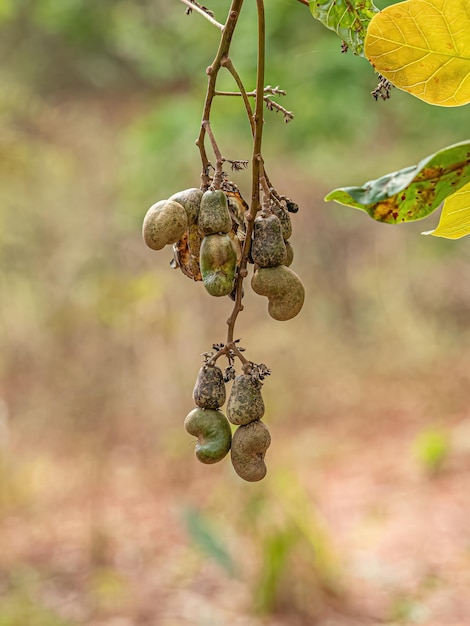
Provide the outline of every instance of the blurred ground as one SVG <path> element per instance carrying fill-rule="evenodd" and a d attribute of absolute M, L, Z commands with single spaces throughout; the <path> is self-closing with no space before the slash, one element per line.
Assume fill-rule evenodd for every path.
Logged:
<path fill-rule="evenodd" d="M 397 624 L 454 625 L 470 623 L 470 549 L 468 475 L 470 462 L 468 245 L 419 236 L 438 219 L 401 228 L 376 224 L 358 212 L 323 204 L 322 197 L 334 186 L 358 183 L 414 162 L 443 146 L 463 139 L 464 110 L 440 111 L 394 92 L 392 102 L 375 104 L 368 94 L 375 82 L 360 61 L 337 53 L 337 42 L 283 2 L 274 4 L 268 42 L 273 51 L 270 82 L 289 89 L 285 105 L 298 115 L 287 128 L 275 114 L 265 116 L 269 175 L 280 191 L 294 198 L 302 208 L 294 220 L 295 269 L 304 279 L 308 299 L 302 313 L 289 323 L 276 323 L 267 316 L 264 302 L 249 291 L 237 330 L 250 360 L 266 363 L 273 370 L 263 389 L 273 443 L 267 454 L 268 476 L 261 484 L 245 484 L 234 475 L 229 460 L 208 468 L 195 462 L 192 442 L 183 429 L 202 352 L 223 339 L 231 302 L 208 297 L 202 288 L 169 267 L 170 253 L 145 250 L 140 237 L 141 220 L 150 204 L 180 189 L 198 184 L 198 156 L 194 145 L 205 84 L 203 69 L 214 55 L 206 24 L 195 20 L 189 30 L 183 14 L 166 3 L 104 2 L 94 9 L 79 1 L 65 9 L 44 0 L 18 14 L 0 2 L 3 91 L 0 104 L 0 626 L 197 626 L 272 626 Z M 222 104 L 218 132 L 231 157 L 244 158 L 249 152 L 237 106 Z M 251 76 L 250 31 L 246 28 L 237 49 L 242 69 Z M 249 188 L 245 173 L 233 176 L 243 190 Z M 168 49 L 176 72 L 169 72 Z"/>

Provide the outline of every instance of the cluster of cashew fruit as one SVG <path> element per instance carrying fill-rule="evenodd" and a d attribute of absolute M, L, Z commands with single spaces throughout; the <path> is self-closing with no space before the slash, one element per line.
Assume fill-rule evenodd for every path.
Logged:
<path fill-rule="evenodd" d="M 178 192 L 168 199 L 156 203 L 148 211 L 143 222 L 143 239 L 151 249 L 160 250 L 169 245 L 173 248 L 172 266 L 179 269 L 192 280 L 201 281 L 209 294 L 216 297 L 229 296 L 236 301 L 241 282 L 237 282 L 238 272 L 242 278 L 246 275 L 246 262 L 253 263 L 254 269 L 251 284 L 254 292 L 267 298 L 269 315 L 276 320 L 289 320 L 299 313 L 303 305 L 305 293 L 301 279 L 290 268 L 293 258 L 293 250 L 289 241 L 292 231 L 290 212 L 296 212 L 298 206 L 287 198 L 272 194 L 263 197 L 263 207 L 253 221 L 246 204 L 235 185 L 224 178 L 221 189 L 210 188 L 205 191 L 193 188 Z M 196 456 L 203 463 L 217 463 L 231 451 L 232 464 L 239 476 L 248 481 L 260 481 L 266 474 L 265 453 L 270 444 L 270 435 L 265 425 L 260 421 L 264 413 L 264 403 L 261 395 L 262 379 L 270 373 L 266 366 L 253 364 L 242 357 L 239 350 L 229 350 L 233 342 L 215 356 L 206 353 L 206 362 L 200 370 L 193 395 L 196 406 L 185 419 L 185 429 L 197 438 Z M 220 410 L 226 399 L 225 383 L 233 379 L 225 416 Z M 224 373 L 214 362 L 224 353 L 230 365 Z M 237 377 L 233 367 L 234 355 L 243 361 L 243 373 Z M 239 426 L 233 435 L 230 423 Z"/>
<path fill-rule="evenodd" d="M 172 245 L 174 257 L 172 264 L 193 280 L 201 280 L 209 294 L 217 297 L 229 295 L 233 297 L 234 282 L 241 259 L 242 247 L 245 238 L 247 206 L 232 183 L 226 183 L 227 189 L 209 189 L 203 193 L 200 189 L 192 188 L 176 193 L 168 199 L 156 203 L 148 211 L 143 222 L 143 235 L 146 245 L 155 250 L 160 250 L 167 245 Z M 304 302 L 305 292 L 301 279 L 289 268 L 293 259 L 293 250 L 289 241 L 292 231 L 289 211 L 279 202 L 273 202 L 259 214 L 254 223 L 251 249 L 248 259 L 256 267 L 251 282 L 253 291 L 268 298 L 268 313 L 276 320 L 289 320 L 298 314 Z"/>
<path fill-rule="evenodd" d="M 230 450 L 232 464 L 237 474 L 246 481 L 254 482 L 263 479 L 266 474 L 265 454 L 271 440 L 267 427 L 260 421 L 264 414 L 265 409 L 261 391 L 262 384 L 255 365 L 252 372 L 235 376 L 226 407 L 227 418 L 219 409 L 226 401 L 225 379 L 222 370 L 208 362 L 199 371 L 193 393 L 193 397 L 196 407 L 186 416 L 185 425 L 187 432 L 198 438 L 195 449 L 197 460 L 207 464 L 215 463 L 223 459 Z M 232 436 L 232 430 L 229 421 L 238 427 Z"/>

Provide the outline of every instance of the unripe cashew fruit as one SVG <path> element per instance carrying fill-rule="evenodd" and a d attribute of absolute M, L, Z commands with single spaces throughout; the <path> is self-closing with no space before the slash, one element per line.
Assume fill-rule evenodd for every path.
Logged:
<path fill-rule="evenodd" d="M 203 193 L 199 188 L 190 188 L 176 193 L 171 196 L 168 200 L 176 201 L 182 205 L 187 213 L 188 223 L 190 225 L 196 224 L 198 218 L 199 210 Z"/>
<path fill-rule="evenodd" d="M 259 268 L 254 272 L 251 283 L 253 290 L 258 294 L 268 297 L 268 312 L 271 317 L 279 321 L 286 321 L 296 316 L 302 308 L 305 296 L 305 290 L 302 282 L 296 273 L 283 265 L 270 268 Z"/>
<path fill-rule="evenodd" d="M 199 371 L 193 393 L 193 398 L 197 406 L 204 409 L 217 409 L 225 403 L 226 393 L 224 378 L 222 370 L 216 366 L 204 365 Z"/>
<path fill-rule="evenodd" d="M 245 425 L 257 420 L 261 419 L 264 414 L 265 409 L 261 391 L 262 386 L 259 380 L 248 374 L 243 374 L 238 376 L 234 379 L 227 406 L 227 417 L 233 424 L 240 425 Z"/>
<path fill-rule="evenodd" d="M 204 235 L 209 235 L 219 233 L 228 233 L 232 227 L 232 222 L 228 206 L 227 198 L 222 190 L 209 190 L 204 193 L 202 197 L 199 211 L 198 224 L 200 232 Z"/>
<path fill-rule="evenodd" d="M 255 482 L 263 479 L 266 474 L 267 469 L 264 460 L 265 454 L 271 442 L 271 438 L 267 427 L 260 421 L 255 421 L 243 426 L 240 426 L 235 432 L 232 439 L 231 456 L 232 464 L 237 474 L 246 481 Z"/>
<path fill-rule="evenodd" d="M 230 449 L 232 436 L 229 422 L 223 413 L 214 409 L 208 409 L 194 408 L 187 416 L 184 423 L 185 428 L 188 433 L 198 438 L 195 448 L 195 454 L 199 461 L 206 464 L 216 463 L 224 458 Z"/>
<path fill-rule="evenodd" d="M 253 238 L 251 248 L 251 255 L 253 262 L 261 267 L 272 267 L 280 265 L 284 263 L 286 259 L 286 249 L 282 233 L 281 223 L 277 216 L 272 214 L 266 217 L 262 216 L 257 217 L 254 222 L 253 233 Z"/>
<path fill-rule="evenodd" d="M 285 241 L 286 253 L 286 259 L 283 264 L 288 267 L 292 264 L 294 257 L 294 250 L 292 245 L 289 241 Z"/>
<path fill-rule="evenodd" d="M 279 219 L 281 223 L 282 231 L 284 240 L 288 240 L 292 234 L 292 226 L 291 219 L 289 213 L 280 206 L 274 203 L 270 207 L 272 211 Z"/>
<path fill-rule="evenodd" d="M 155 250 L 160 250 L 167 245 L 176 243 L 183 235 L 188 227 L 187 215 L 183 206 L 177 202 L 170 200 L 164 200 L 153 205 L 148 211 L 144 219 L 142 232 L 144 240 L 147 246 Z"/>
<path fill-rule="evenodd" d="M 237 255 L 231 240 L 227 234 L 215 234 L 204 237 L 202 242 L 200 252 L 200 267 L 204 286 L 209 294 L 217 297 L 229 295 L 232 291 L 236 268 L 237 259 Z"/>

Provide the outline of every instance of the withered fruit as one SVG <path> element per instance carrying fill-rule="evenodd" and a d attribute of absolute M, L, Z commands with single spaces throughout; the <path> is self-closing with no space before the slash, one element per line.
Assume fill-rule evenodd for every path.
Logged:
<path fill-rule="evenodd" d="M 253 238 L 251 248 L 251 256 L 254 263 L 261 267 L 272 267 L 280 265 L 284 263 L 286 259 L 286 249 L 282 232 L 280 219 L 272 214 L 266 217 L 262 216 L 257 217 L 254 222 L 253 233 Z"/>
<path fill-rule="evenodd" d="M 227 198 L 222 190 L 209 190 L 204 193 L 202 197 L 199 211 L 198 224 L 200 232 L 204 235 L 210 235 L 220 233 L 228 233 L 232 227 L 232 222 L 228 206 Z"/>
<path fill-rule="evenodd" d="M 230 238 L 228 234 L 214 234 L 204 237 L 202 242 L 200 252 L 200 266 L 203 283 L 209 294 L 218 297 L 228 295 L 231 293 L 236 270 L 237 254 Z"/>
<path fill-rule="evenodd" d="M 176 193 L 171 196 L 169 200 L 175 201 L 181 204 L 184 208 L 187 214 L 188 222 L 190 226 L 197 223 L 198 216 L 203 192 L 197 188 L 190 188 Z"/>
<path fill-rule="evenodd" d="M 270 268 L 259 268 L 254 272 L 251 283 L 253 289 L 257 294 L 268 297 L 268 312 L 271 317 L 279 321 L 286 321 L 296 316 L 302 308 L 305 297 L 305 290 L 302 281 L 295 272 L 283 265 Z"/>
<path fill-rule="evenodd" d="M 198 438 L 195 448 L 195 454 L 199 461 L 206 464 L 210 464 L 218 462 L 224 458 L 230 449 L 232 436 L 229 422 L 223 413 L 215 409 L 210 409 L 194 408 L 187 416 L 184 423 L 185 428 L 188 433 Z"/>
<path fill-rule="evenodd" d="M 263 399 L 261 393 L 262 383 L 249 374 L 243 374 L 238 376 L 234 379 L 227 406 L 227 417 L 233 424 L 240 425 L 245 425 L 262 418 L 265 410 Z"/>
<path fill-rule="evenodd" d="M 237 429 L 233 435 L 231 449 L 231 458 L 232 464 L 237 474 L 243 479 L 250 482 L 255 482 L 263 479 L 266 474 L 267 469 L 264 460 L 266 451 L 271 443 L 271 438 L 267 427 L 260 421 L 254 421 Z"/>
<path fill-rule="evenodd" d="M 217 409 L 225 403 L 226 393 L 224 378 L 222 370 L 216 366 L 204 365 L 199 371 L 193 393 L 193 398 L 196 405 L 201 408 L 208 409 Z"/>
<path fill-rule="evenodd" d="M 147 246 L 155 250 L 161 250 L 167 245 L 176 243 L 184 234 L 188 227 L 188 223 L 186 211 L 180 203 L 170 200 L 165 200 L 156 203 L 149 209 L 144 219 L 142 232 L 144 240 Z"/>
<path fill-rule="evenodd" d="M 274 203 L 270 207 L 273 213 L 277 216 L 280 221 L 284 240 L 288 240 L 292 234 L 292 226 L 291 219 L 289 213 L 280 206 Z"/>
<path fill-rule="evenodd" d="M 184 234 L 182 238 L 173 245 L 173 250 L 175 266 L 180 268 L 183 274 L 196 281 L 202 280 L 199 264 L 199 257 L 202 238 L 199 232 L 197 224 L 192 224 Z"/>

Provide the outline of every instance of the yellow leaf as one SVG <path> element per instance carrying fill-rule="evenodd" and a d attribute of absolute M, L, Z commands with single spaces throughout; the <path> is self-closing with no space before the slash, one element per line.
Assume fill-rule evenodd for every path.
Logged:
<path fill-rule="evenodd" d="M 461 106 L 470 102 L 470 0 L 408 0 L 388 7 L 373 17 L 369 25 L 365 43 L 365 55 L 377 71 L 397 87 L 431 104 L 443 106 Z"/>
<path fill-rule="evenodd" d="M 449 239 L 457 239 L 470 234 L 470 182 L 458 191 L 450 196 L 445 200 L 439 223 L 436 229 L 421 233 L 427 235 L 432 235 Z"/>

